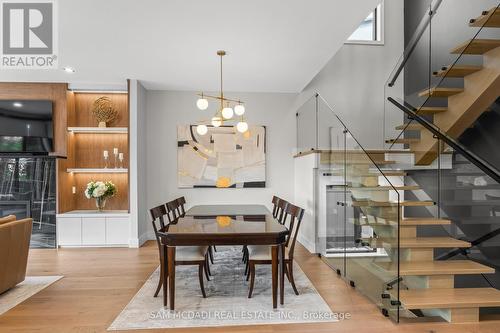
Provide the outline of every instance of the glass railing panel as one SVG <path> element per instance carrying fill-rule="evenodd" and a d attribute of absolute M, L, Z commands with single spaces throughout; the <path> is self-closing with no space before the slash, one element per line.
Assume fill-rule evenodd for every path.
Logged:
<path fill-rule="evenodd" d="M 324 236 L 320 246 L 322 258 L 348 282 L 354 285 L 358 291 L 367 296 L 383 310 L 388 316 L 397 321 L 399 317 L 399 308 L 397 303 L 399 282 L 398 275 L 398 241 L 399 194 L 396 188 L 378 166 L 385 161 L 383 152 L 370 153 L 365 151 L 353 135 L 336 115 L 330 105 L 319 96 L 318 101 L 318 132 L 320 153 L 318 158 L 317 193 L 319 205 L 317 213 L 318 221 L 318 232 Z M 391 293 L 393 298 L 382 296 Z"/>
<path fill-rule="evenodd" d="M 317 140 L 317 106 L 316 104 L 317 100 L 316 96 L 312 96 L 298 109 L 296 113 L 297 135 L 297 154 L 308 152 L 312 150 L 317 149 L 318 145 Z"/>
<path fill-rule="evenodd" d="M 419 114 L 436 123 L 438 127 L 452 131 L 457 138 L 463 132 L 464 120 L 462 126 L 450 124 L 447 114 L 456 113 L 454 105 L 449 103 L 451 99 L 459 100 L 455 97 L 449 98 L 468 86 L 464 83 L 471 79 L 467 73 L 473 73 L 475 68 L 483 68 L 486 57 L 473 50 L 477 49 L 474 43 L 484 39 L 500 39 L 498 29 L 488 27 L 487 20 L 482 20 L 476 24 L 468 24 L 472 18 L 480 16 L 483 11 L 496 8 L 499 4 L 499 0 L 461 1 L 457 8 L 457 1 L 445 0 L 444 1 L 431 1 L 429 11 L 437 2 L 441 4 L 436 10 L 423 30 L 415 33 L 420 36 L 414 46 L 407 51 L 407 55 L 402 58 L 389 78 L 385 91 L 385 97 L 391 97 L 399 99 Z M 397 108 L 387 102 L 385 112 L 385 131 L 386 147 L 393 149 L 407 148 L 410 143 L 419 139 L 418 126 L 402 116 Z M 485 110 L 488 106 L 481 106 L 476 113 Z M 394 74 L 398 72 L 403 73 L 394 80 Z M 471 111 L 466 119 L 473 119 Z M 482 74 L 475 74 L 476 81 Z M 495 98 L 491 99 L 489 107 Z"/>

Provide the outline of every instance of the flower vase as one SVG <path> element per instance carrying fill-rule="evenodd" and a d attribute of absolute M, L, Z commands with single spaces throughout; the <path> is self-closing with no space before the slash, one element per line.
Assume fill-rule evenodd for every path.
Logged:
<path fill-rule="evenodd" d="M 96 206 L 100 212 L 103 211 L 106 204 L 106 198 L 105 198 L 99 197 L 101 198 L 96 198 Z"/>

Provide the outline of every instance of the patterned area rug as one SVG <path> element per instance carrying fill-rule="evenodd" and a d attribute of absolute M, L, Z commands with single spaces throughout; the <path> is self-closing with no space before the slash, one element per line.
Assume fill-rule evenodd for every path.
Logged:
<path fill-rule="evenodd" d="M 0 295 L 0 315 L 4 313 L 47 287 L 62 278 L 64 276 L 28 276 L 24 281 L 13 288 L 1 294 Z"/>
<path fill-rule="evenodd" d="M 215 254 L 215 261 L 211 268 L 212 274 L 211 281 L 205 283 L 207 298 L 202 298 L 198 280 L 197 266 L 176 266 L 176 310 L 172 312 L 162 305 L 162 290 L 157 298 L 153 297 L 159 277 L 159 268 L 154 272 L 139 291 L 111 325 L 108 330 L 144 329 L 186 327 L 232 326 L 237 325 L 274 324 L 320 322 L 327 322 L 338 321 L 339 314 L 333 313 L 297 264 L 294 265 L 294 274 L 298 290 L 300 295 L 296 297 L 290 284 L 285 280 L 285 305 L 273 311 L 271 293 L 271 265 L 257 265 L 255 286 L 252 298 L 247 297 L 249 283 L 245 281 L 244 272 L 245 266 L 241 260 L 242 256 L 241 247 L 217 247 Z"/>

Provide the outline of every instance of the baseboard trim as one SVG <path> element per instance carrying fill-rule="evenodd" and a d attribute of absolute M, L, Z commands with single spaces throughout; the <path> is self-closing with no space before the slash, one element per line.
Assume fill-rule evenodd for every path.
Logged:
<path fill-rule="evenodd" d="M 299 234 L 297 241 L 303 245 L 311 254 L 316 253 L 316 251 L 315 244 L 306 239 Z"/>

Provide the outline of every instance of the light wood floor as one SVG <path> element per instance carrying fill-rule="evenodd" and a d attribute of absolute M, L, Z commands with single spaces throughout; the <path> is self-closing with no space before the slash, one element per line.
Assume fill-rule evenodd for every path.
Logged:
<path fill-rule="evenodd" d="M 0 332 L 105 332 L 109 325 L 143 284 L 158 264 L 156 243 L 149 242 L 140 249 L 86 249 L 34 250 L 30 252 L 28 275 L 64 275 L 63 279 L 50 286 L 0 317 Z M 349 312 L 352 318 L 337 323 L 274 325 L 187 329 L 172 329 L 163 331 L 188 333 L 205 332 L 254 332 L 259 333 L 290 332 L 294 333 L 315 332 L 365 332 L 376 333 L 380 332 L 443 333 L 490 333 L 499 333 L 500 321 L 493 318 L 484 318 L 480 324 L 468 324 L 454 325 L 443 322 L 415 323 L 405 323 L 395 324 L 383 316 L 375 305 L 350 287 L 317 257 L 309 253 L 300 245 L 297 251 L 296 260 L 322 296 L 335 312 Z"/>

